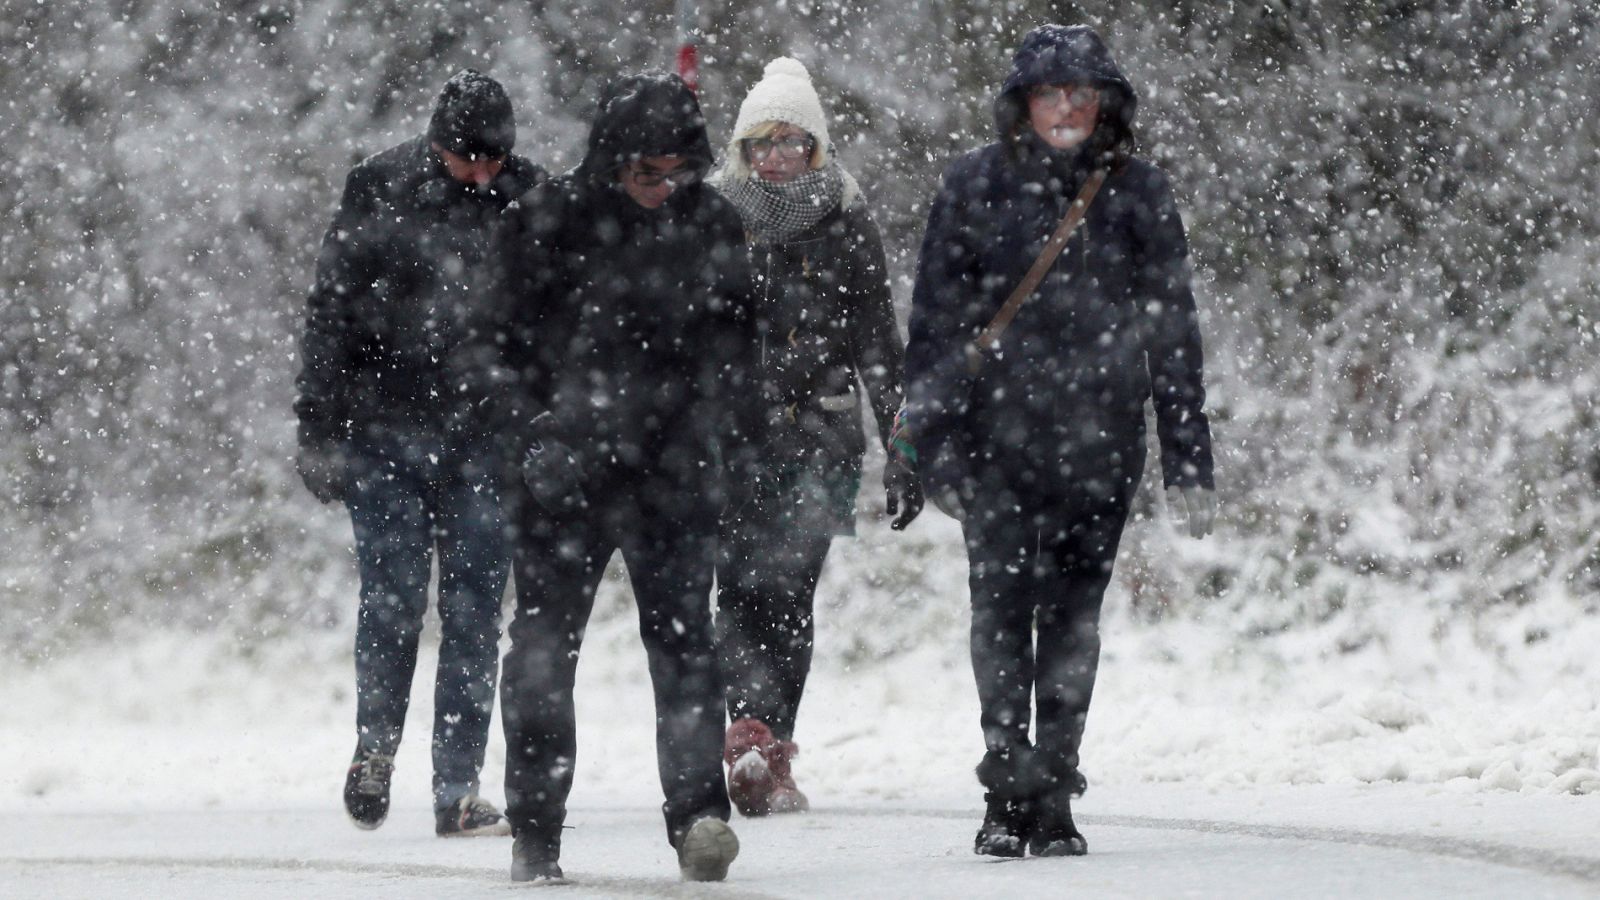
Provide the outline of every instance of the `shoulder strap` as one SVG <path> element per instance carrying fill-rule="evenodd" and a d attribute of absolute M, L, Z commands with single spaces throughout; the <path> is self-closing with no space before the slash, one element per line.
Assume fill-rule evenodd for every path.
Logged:
<path fill-rule="evenodd" d="M 1108 169 L 1096 169 L 1087 180 L 1050 238 L 1022 280 L 1012 292 L 996 315 L 980 334 L 966 349 L 967 368 L 971 374 L 976 374 L 981 365 L 982 355 L 994 345 L 1009 326 L 1022 305 L 1038 286 L 1055 262 L 1086 214 L 1089 207 L 1108 175 Z"/>

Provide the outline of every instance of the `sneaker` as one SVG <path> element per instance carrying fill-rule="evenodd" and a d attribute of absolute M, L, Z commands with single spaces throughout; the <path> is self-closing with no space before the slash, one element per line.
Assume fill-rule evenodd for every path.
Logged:
<path fill-rule="evenodd" d="M 511 834 L 510 824 L 493 804 L 475 795 L 466 795 L 436 815 L 436 835 L 444 837 L 507 836 Z"/>
<path fill-rule="evenodd" d="M 1034 811 L 1032 801 L 1002 797 L 993 792 L 985 793 L 986 807 L 985 817 L 975 837 L 974 854 L 1011 858 L 1022 857 L 1033 826 Z"/>
<path fill-rule="evenodd" d="M 392 756 L 362 751 L 359 747 L 347 773 L 343 797 L 346 810 L 355 825 L 363 830 L 372 830 L 381 826 L 386 818 L 390 802 L 390 786 L 394 765 Z"/>
<path fill-rule="evenodd" d="M 790 765 L 791 759 L 799 753 L 795 742 L 778 740 L 766 725 L 758 720 L 744 717 L 732 724 L 725 737 L 724 759 L 729 766 L 728 787 L 730 799 L 741 814 L 750 817 L 809 810 L 809 801 L 795 784 Z"/>
<path fill-rule="evenodd" d="M 559 846 L 526 834 L 516 837 L 513 845 L 510 877 L 513 882 L 536 882 L 550 884 L 568 884 L 558 863 Z"/>
<path fill-rule="evenodd" d="M 716 817 L 708 816 L 694 821 L 680 838 L 676 848 L 682 876 L 686 881 L 706 882 L 724 880 L 731 864 L 739 853 L 739 841 L 728 823 Z"/>
<path fill-rule="evenodd" d="M 1087 853 L 1086 841 L 1073 822 L 1070 809 L 1070 799 L 1078 785 L 1070 785 L 1044 795 L 1037 801 L 1037 817 L 1028 839 L 1028 852 L 1037 857 L 1080 856 Z"/>

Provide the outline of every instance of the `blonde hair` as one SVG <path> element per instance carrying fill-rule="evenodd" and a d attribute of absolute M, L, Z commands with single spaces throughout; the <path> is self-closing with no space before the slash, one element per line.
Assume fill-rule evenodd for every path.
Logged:
<path fill-rule="evenodd" d="M 785 127 L 798 129 L 810 139 L 813 145 L 809 160 L 809 168 L 815 170 L 823 168 L 827 161 L 826 149 L 817 137 L 799 126 L 792 123 L 776 120 L 770 120 L 758 123 L 750 128 L 736 140 L 740 142 L 740 154 L 741 162 L 747 162 L 743 157 L 742 141 L 747 140 L 770 139 Z"/>

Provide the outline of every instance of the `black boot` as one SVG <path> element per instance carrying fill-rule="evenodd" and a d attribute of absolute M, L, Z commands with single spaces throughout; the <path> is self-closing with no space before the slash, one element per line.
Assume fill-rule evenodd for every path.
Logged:
<path fill-rule="evenodd" d="M 1035 811 L 1031 800 L 1003 797 L 995 791 L 985 793 L 986 810 L 983 822 L 975 837 L 974 850 L 975 854 L 1001 857 L 1022 857 L 1032 828 Z"/>
<path fill-rule="evenodd" d="M 533 833 L 521 833 L 516 836 L 513 843 L 510 875 L 512 882 L 531 882 L 566 883 L 559 865 L 559 838 L 552 840 Z"/>
<path fill-rule="evenodd" d="M 1036 818 L 1027 842 L 1027 849 L 1032 855 L 1040 857 L 1069 856 L 1081 856 L 1087 853 L 1087 842 L 1074 825 L 1071 813 L 1070 801 L 1075 792 L 1081 794 L 1080 783 L 1075 780 L 1069 785 L 1058 787 L 1040 796 L 1036 804 Z"/>
<path fill-rule="evenodd" d="M 1020 857 L 1024 855 L 1036 815 L 1035 798 L 1043 783 L 1043 773 L 1040 769 L 1032 747 L 1020 745 L 1001 750 L 991 749 L 976 768 L 978 781 L 987 789 L 985 818 L 975 838 L 974 850 L 976 854 L 1004 857 Z"/>

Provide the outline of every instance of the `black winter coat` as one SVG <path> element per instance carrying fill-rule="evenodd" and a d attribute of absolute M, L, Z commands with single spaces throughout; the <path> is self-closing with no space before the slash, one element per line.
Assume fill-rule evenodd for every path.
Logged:
<path fill-rule="evenodd" d="M 661 210 L 645 210 L 617 189 L 562 175 L 523 198 L 497 242 L 508 270 L 500 290 L 508 313 L 499 362 L 511 378 L 501 397 L 501 432 L 523 449 L 532 441 L 532 420 L 545 410 L 553 414 L 560 438 L 574 450 L 585 473 L 590 498 L 661 475 L 686 491 L 705 489 L 729 438 L 739 431 L 741 406 L 749 407 L 748 377 L 751 369 L 750 265 L 737 215 L 728 203 L 703 186 L 678 190 Z"/>
<path fill-rule="evenodd" d="M 1048 192 L 1049 177 L 1016 162 L 1000 143 L 955 161 L 931 210 L 913 300 L 906 377 L 920 456 L 957 464 L 986 459 L 1045 489 L 1105 471 L 1111 459 L 1144 454 L 1144 400 L 1153 399 L 1166 485 L 1212 487 L 1210 426 L 1205 421 L 1200 339 L 1182 225 L 1166 176 L 1150 164 L 1133 160 L 1108 178 L 1083 223 L 971 384 L 965 382 L 961 350 L 998 311 L 1051 234 L 1085 175 Z M 934 468 L 927 475 L 942 487 L 964 473 Z"/>
<path fill-rule="evenodd" d="M 633 78 L 614 86 L 603 102 L 583 166 L 522 196 L 496 239 L 493 292 L 501 315 L 492 365 L 499 383 L 486 386 L 495 426 L 518 458 L 534 438 L 534 420 L 545 411 L 553 414 L 557 436 L 573 450 L 583 472 L 585 494 L 592 502 L 643 491 L 650 501 L 693 495 L 713 502 L 719 495 L 722 462 L 742 452 L 756 426 L 751 266 L 740 219 L 731 204 L 701 182 L 676 189 L 660 209 L 649 210 L 632 201 L 614 181 L 615 159 L 675 153 L 706 166 L 710 153 L 692 98 L 676 79 Z"/>
<path fill-rule="evenodd" d="M 907 361 L 909 414 L 921 459 L 930 463 L 926 476 L 938 487 L 949 486 L 981 461 L 1012 473 L 1018 483 L 1031 482 L 1046 494 L 1106 469 L 1111 459 L 1143 454 L 1145 400 L 1153 398 L 1166 485 L 1213 487 L 1209 426 L 1203 411 L 1202 355 L 1183 228 L 1166 176 L 1148 163 L 1131 160 L 1107 179 L 1079 229 L 969 385 L 962 350 L 992 319 L 1036 257 L 1087 174 L 1047 191 L 1048 176 L 1017 164 L 999 143 L 963 156 L 950 167 L 931 211 L 914 291 Z"/>
<path fill-rule="evenodd" d="M 769 415 L 763 457 L 775 464 L 815 453 L 823 454 L 829 466 L 858 470 L 865 448 L 858 383 L 863 383 L 881 442 L 886 443 L 895 415 L 902 403 L 903 347 L 895 321 L 881 237 L 864 204 L 855 201 L 836 209 L 795 239 L 781 244 L 756 245 L 753 250 L 756 279 L 755 316 L 760 349 L 761 394 Z"/>
<path fill-rule="evenodd" d="M 1165 485 L 1213 487 L 1213 466 L 1202 376 L 1203 359 L 1183 225 L 1166 176 L 1153 165 L 1126 156 L 1137 96 L 1097 35 L 1090 28 L 1046 26 L 1029 33 L 994 104 L 999 142 L 969 153 L 950 164 L 930 212 L 914 290 L 907 358 L 908 420 L 931 489 L 958 488 L 963 479 L 984 474 L 1048 502 L 1093 482 L 1109 483 L 1138 471 L 1144 458 L 1144 401 L 1154 401 Z M 1034 261 L 1091 172 L 1102 167 L 1111 171 L 1082 224 L 974 377 L 967 374 L 964 349 L 993 318 Z M 1101 116 L 1093 134 L 1074 150 L 1052 151 L 1034 137 L 1026 119 L 1026 92 L 1037 84 L 1086 84 L 1099 88 Z"/>
<path fill-rule="evenodd" d="M 450 361 L 481 298 L 473 296 L 474 271 L 482 263 L 492 225 L 509 202 L 545 178 L 544 170 L 513 154 L 485 192 L 452 180 L 423 136 L 366 159 L 349 173 L 338 212 L 322 243 L 313 287 L 308 297 L 295 409 L 300 420 L 302 444 L 327 450 L 373 427 L 443 434 L 459 432 L 470 424 Z"/>

